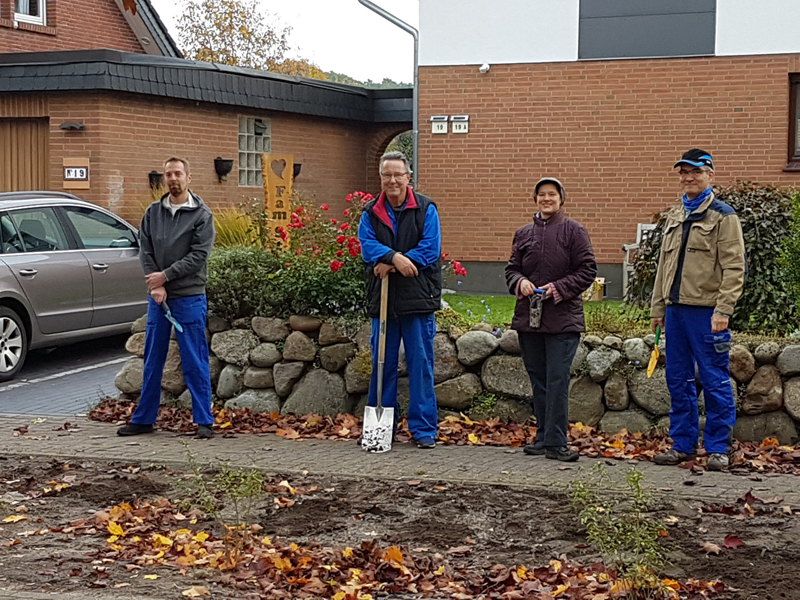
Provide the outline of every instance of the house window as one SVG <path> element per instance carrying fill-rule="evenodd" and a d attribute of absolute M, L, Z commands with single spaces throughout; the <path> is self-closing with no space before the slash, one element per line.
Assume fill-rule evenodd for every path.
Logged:
<path fill-rule="evenodd" d="M 791 75 L 790 84 L 790 113 L 789 136 L 789 167 L 800 169 L 800 74 Z"/>
<path fill-rule="evenodd" d="M 238 141 L 239 153 L 239 186 L 263 186 L 262 162 L 261 157 L 262 153 L 271 152 L 271 130 L 270 121 L 266 119 L 247 117 L 240 117 Z"/>
<path fill-rule="evenodd" d="M 15 13 L 14 17 L 16 21 L 46 26 L 46 0 L 15 0 Z"/>

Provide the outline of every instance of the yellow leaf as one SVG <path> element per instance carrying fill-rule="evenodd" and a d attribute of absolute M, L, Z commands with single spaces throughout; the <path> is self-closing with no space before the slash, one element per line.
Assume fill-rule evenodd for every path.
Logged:
<path fill-rule="evenodd" d="M 117 523 L 111 520 L 108 525 L 108 532 L 114 536 L 124 536 L 125 534 L 123 528 Z"/>
<path fill-rule="evenodd" d="M 613 448 L 623 450 L 625 449 L 625 444 L 622 440 L 618 439 L 619 440 L 615 440 L 612 444 L 609 445 Z"/>
<path fill-rule="evenodd" d="M 226 422 L 219 426 L 221 430 L 222 429 L 228 428 L 232 426 L 232 423 L 230 422 Z"/>
<path fill-rule="evenodd" d="M 341 591 L 339 592 L 338 592 L 333 596 L 333 600 L 345 600 L 345 599 L 347 595 L 345 592 Z"/>
<path fill-rule="evenodd" d="M 135 542 L 140 542 L 141 540 L 142 539 L 138 536 L 135 536 L 131 539 Z"/>
<path fill-rule="evenodd" d="M 192 540 L 199 542 L 204 542 L 210 537 L 208 533 L 204 532 L 200 532 L 194 536 Z"/>
<path fill-rule="evenodd" d="M 609 581 L 609 577 L 608 573 L 604 572 L 602 572 L 598 574 L 597 579 L 598 582 L 603 583 Z"/>
<path fill-rule="evenodd" d="M 266 536 L 261 539 L 261 543 L 265 544 L 266 545 L 271 545 L 272 543 L 270 537 Z"/>
<path fill-rule="evenodd" d="M 113 535 L 115 536 L 110 536 L 107 540 L 108 543 L 111 544 L 119 540 L 119 536 Z"/>
<path fill-rule="evenodd" d="M 392 546 L 386 549 L 383 559 L 389 561 L 393 561 L 400 564 L 403 560 L 403 554 L 397 546 Z"/>
<path fill-rule="evenodd" d="M 181 535 L 193 534 L 192 530 L 188 529 L 180 529 L 175 532 L 176 536 Z"/>
<path fill-rule="evenodd" d="M 196 524 L 197 522 L 197 518 L 194 518 L 190 520 L 191 525 L 192 524 Z"/>
<path fill-rule="evenodd" d="M 352 557 L 353 553 L 353 549 L 350 547 L 348 547 L 343 550 L 342 554 L 344 558 L 348 558 Z"/>
<path fill-rule="evenodd" d="M 209 590 L 204 586 L 193 586 L 181 592 L 183 596 L 191 597 L 210 596 L 211 594 Z"/>
<path fill-rule="evenodd" d="M 291 560 L 277 556 L 273 558 L 273 562 L 278 569 L 284 572 L 288 572 L 292 570 L 293 566 L 292 565 Z"/>
<path fill-rule="evenodd" d="M 663 579 L 661 583 L 666 587 L 676 590 L 680 590 L 681 588 L 680 583 L 674 580 L 668 579 Z"/>
<path fill-rule="evenodd" d="M 278 487 L 285 487 L 293 496 L 296 492 L 296 490 L 287 482 L 289 481 L 283 480 L 285 481 L 281 481 L 278 485 Z"/>
<path fill-rule="evenodd" d="M 8 523 L 14 523 L 26 520 L 28 520 L 28 517 L 23 515 L 12 515 L 3 519 L 3 522 Z"/>
<path fill-rule="evenodd" d="M 549 562 L 550 565 L 556 573 L 560 571 L 562 567 L 562 563 L 559 561 L 554 559 Z"/>
<path fill-rule="evenodd" d="M 439 576 L 443 575 L 445 573 L 445 569 L 444 564 L 434 571 L 434 575 Z"/>
<path fill-rule="evenodd" d="M 154 574 L 147 574 L 149 575 L 144 575 L 143 579 L 154 580 L 155 580 L 159 578 L 159 576 Z"/>
<path fill-rule="evenodd" d="M 299 546 L 295 543 L 294 542 L 290 544 L 289 549 L 294 552 L 296 552 L 299 550 Z"/>
<path fill-rule="evenodd" d="M 359 596 L 359 600 L 373 600 L 373 596 L 365 593 L 366 594 L 362 594 Z"/>
<path fill-rule="evenodd" d="M 169 538 L 157 533 L 153 535 L 154 544 L 156 547 L 161 546 L 170 547 L 173 545 L 173 541 Z"/>
<path fill-rule="evenodd" d="M 525 566 L 519 566 L 517 570 L 517 574 L 520 579 L 525 579 L 527 574 L 527 570 Z"/>
<path fill-rule="evenodd" d="M 463 421 L 466 425 L 470 426 L 475 424 L 475 422 L 473 421 L 468 417 L 462 413 L 460 413 L 460 417 L 461 416 Z"/>
<path fill-rule="evenodd" d="M 554 597 L 558 596 L 566 591 L 570 588 L 570 584 L 561 584 L 563 585 L 559 585 L 553 593 Z"/>
<path fill-rule="evenodd" d="M 468 439 L 471 444 L 477 444 L 479 440 L 479 438 L 473 433 L 468 434 Z"/>

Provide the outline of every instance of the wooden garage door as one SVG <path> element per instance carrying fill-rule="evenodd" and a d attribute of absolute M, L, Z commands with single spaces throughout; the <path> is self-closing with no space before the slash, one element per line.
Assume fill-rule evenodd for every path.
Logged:
<path fill-rule="evenodd" d="M 0 192 L 27 190 L 47 190 L 49 186 L 48 170 L 49 166 L 49 122 L 48 118 L 32 119 L 0 118 Z"/>

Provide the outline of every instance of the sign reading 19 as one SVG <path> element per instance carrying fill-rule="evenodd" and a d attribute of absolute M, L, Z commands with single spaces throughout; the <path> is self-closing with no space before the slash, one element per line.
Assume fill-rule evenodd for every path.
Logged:
<path fill-rule="evenodd" d="M 64 167 L 64 180 L 70 181 L 87 181 L 89 177 L 89 172 L 88 167 Z"/>

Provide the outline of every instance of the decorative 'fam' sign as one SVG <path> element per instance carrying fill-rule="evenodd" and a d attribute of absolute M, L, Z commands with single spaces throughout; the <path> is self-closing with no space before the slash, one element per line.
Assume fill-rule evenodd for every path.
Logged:
<path fill-rule="evenodd" d="M 276 239 L 281 238 L 277 229 L 282 226 L 285 230 L 289 222 L 292 211 L 291 201 L 294 167 L 293 154 L 283 154 L 263 153 L 262 158 L 262 168 L 265 193 L 265 212 L 270 220 L 270 226 Z"/>

